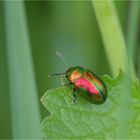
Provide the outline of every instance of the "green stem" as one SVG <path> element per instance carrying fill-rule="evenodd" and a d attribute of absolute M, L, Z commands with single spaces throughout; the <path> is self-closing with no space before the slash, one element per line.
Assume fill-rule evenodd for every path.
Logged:
<path fill-rule="evenodd" d="M 139 28 L 139 24 L 138 20 L 139 22 L 140 10 L 140 2 L 138 1 L 131 1 L 130 4 L 130 6 L 127 25 L 128 25 L 127 28 L 126 41 L 128 48 L 129 63 L 131 60 L 131 64 L 134 65 L 133 62 L 134 58 L 134 54 L 137 44 L 138 39 L 137 37 Z"/>
<path fill-rule="evenodd" d="M 112 73 L 114 76 L 118 73 L 118 69 L 120 68 L 124 71 L 126 72 L 127 59 L 127 55 L 126 46 L 124 38 L 119 22 L 115 8 L 115 7 L 112 1 L 109 0 L 105 1 L 96 1 L 92 0 L 93 5 L 95 12 L 95 14 L 97 18 L 98 23 L 101 33 L 104 44 L 105 50 L 106 51 L 110 66 Z"/>
<path fill-rule="evenodd" d="M 9 79 L 11 107 L 12 119 L 12 124 L 13 138 L 20 139 L 27 138 L 29 139 L 34 138 L 39 139 L 40 137 L 40 116 L 37 92 L 34 74 L 33 68 L 32 55 L 31 57 L 30 43 L 28 35 L 26 19 L 25 11 L 24 6 L 24 2 L 20 0 L 21 1 L 4 1 L 5 19 L 6 28 L 7 48 L 8 63 L 9 71 Z"/>
<path fill-rule="evenodd" d="M 137 69 L 139 78 L 140 80 L 140 49 L 139 49 L 138 48 L 139 53 L 138 54 L 138 71 Z M 140 48 L 140 43 L 139 42 L 138 47 Z"/>

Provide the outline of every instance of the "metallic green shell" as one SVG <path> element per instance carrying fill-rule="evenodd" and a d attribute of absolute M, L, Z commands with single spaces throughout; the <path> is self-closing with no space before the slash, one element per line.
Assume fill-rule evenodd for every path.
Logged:
<path fill-rule="evenodd" d="M 105 85 L 103 81 L 96 75 L 91 71 L 89 69 L 85 69 L 79 66 L 77 66 L 69 68 L 66 72 L 66 76 L 67 80 L 69 80 L 74 86 L 79 94 L 86 99 L 92 103 L 96 104 L 100 104 L 104 103 L 107 97 L 107 90 Z"/>

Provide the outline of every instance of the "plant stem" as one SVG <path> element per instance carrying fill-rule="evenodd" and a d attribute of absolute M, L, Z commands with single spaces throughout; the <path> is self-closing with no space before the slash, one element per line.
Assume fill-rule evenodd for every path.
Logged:
<path fill-rule="evenodd" d="M 34 138 L 39 139 L 40 137 L 40 117 L 39 108 L 36 85 L 35 80 L 33 68 L 32 55 L 31 57 L 30 43 L 28 35 L 26 19 L 25 11 L 24 7 L 24 3 L 22 0 L 18 1 L 8 1 L 4 0 L 5 20 L 6 29 L 7 49 L 8 64 L 9 72 L 9 81 L 10 91 L 11 109 L 13 138 L 20 139 L 27 138 L 29 139 Z"/>
<path fill-rule="evenodd" d="M 119 22 L 115 8 L 115 7 L 112 1 L 106 0 L 108 1 L 96 1 L 92 0 L 92 2 L 95 12 L 95 14 L 97 18 L 98 23 L 101 33 L 104 44 L 105 49 L 109 62 L 110 66 L 113 76 L 114 76 L 118 73 L 118 69 L 120 68 L 124 71 L 126 72 L 127 59 L 127 55 L 126 46 L 124 38 Z"/>
<path fill-rule="evenodd" d="M 137 37 L 139 28 L 139 24 L 138 20 L 139 22 L 140 10 L 140 2 L 138 1 L 130 1 L 130 7 L 128 16 L 128 20 L 127 24 L 128 22 L 127 26 L 128 24 L 127 28 L 126 41 L 128 47 L 128 51 L 129 61 L 132 61 L 131 64 L 134 65 L 133 62 L 134 58 L 134 54 L 137 44 L 138 39 Z"/>

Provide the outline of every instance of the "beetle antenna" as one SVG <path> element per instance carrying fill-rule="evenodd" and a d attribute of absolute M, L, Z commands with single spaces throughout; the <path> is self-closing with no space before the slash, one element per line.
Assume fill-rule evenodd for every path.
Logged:
<path fill-rule="evenodd" d="M 56 50 L 56 55 L 62 60 L 65 66 L 66 67 L 67 67 L 65 58 L 64 58 L 62 54 L 57 51 Z M 48 77 L 51 77 L 57 75 L 65 75 L 66 73 L 67 72 L 63 73 L 59 73 L 49 74 Z"/>
<path fill-rule="evenodd" d="M 65 73 L 55 73 L 53 74 L 49 74 L 48 77 L 51 77 L 57 75 L 65 75 Z"/>
<path fill-rule="evenodd" d="M 62 60 L 65 66 L 66 68 L 67 66 L 67 65 L 66 61 L 64 57 L 60 52 L 56 51 L 56 55 Z"/>

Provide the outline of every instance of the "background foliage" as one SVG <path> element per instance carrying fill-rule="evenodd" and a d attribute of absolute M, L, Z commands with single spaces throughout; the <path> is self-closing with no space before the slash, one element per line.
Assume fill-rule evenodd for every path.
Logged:
<path fill-rule="evenodd" d="M 105 74 L 113 76 L 111 65 L 108 59 L 113 50 L 110 51 L 110 54 L 106 53 L 105 45 L 102 37 L 101 27 L 105 29 L 105 24 L 99 24 L 99 21 L 96 16 L 95 9 L 91 1 L 24 1 L 15 2 L 11 1 L 0 1 L 0 78 L 0 130 L 0 138 L 34 138 L 32 134 L 36 131 L 33 126 L 40 127 L 39 124 L 40 120 L 47 116 L 48 113 L 41 104 L 40 99 L 46 91 L 48 89 L 60 86 L 60 82 L 58 77 L 48 79 L 48 74 L 55 72 L 62 72 L 67 69 L 55 54 L 56 51 L 61 52 L 67 62 L 67 66 L 80 65 L 91 69 L 100 76 Z M 138 77 L 140 77 L 140 51 L 139 47 L 140 43 L 138 39 L 139 37 L 139 32 L 140 2 L 122 1 L 115 1 L 113 3 L 116 9 L 116 12 L 122 33 L 125 40 L 127 52 Z M 31 121 L 27 119 L 29 115 L 34 120 L 35 124 Z M 23 128 L 21 123 L 23 119 L 26 123 Z M 27 128 L 29 128 L 31 133 L 25 133 Z M 39 130 L 38 132 L 37 138 L 40 137 Z M 114 36 L 115 32 L 112 32 L 112 36 Z M 19 109 L 17 107 L 19 106 L 23 106 Z M 28 111 L 25 109 L 31 107 Z M 28 127 L 28 126 L 32 126 L 33 128 Z M 119 57 L 119 54 L 115 54 Z"/>

